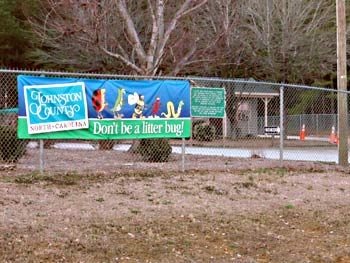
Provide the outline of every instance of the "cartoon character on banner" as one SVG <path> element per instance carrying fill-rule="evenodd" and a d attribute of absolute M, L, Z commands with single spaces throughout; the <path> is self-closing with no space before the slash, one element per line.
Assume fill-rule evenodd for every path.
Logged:
<path fill-rule="evenodd" d="M 106 89 L 104 88 L 102 89 L 98 89 L 94 91 L 93 90 L 92 99 L 92 105 L 95 110 L 97 114 L 97 118 L 99 119 L 103 119 L 102 111 L 108 108 L 108 103 L 106 103 L 105 97 Z"/>
<path fill-rule="evenodd" d="M 180 117 L 182 108 L 184 104 L 185 103 L 181 100 L 178 105 L 177 111 L 175 113 L 175 107 L 173 102 L 172 101 L 168 101 L 167 106 L 167 113 L 162 112 L 161 115 L 162 116 L 164 116 L 166 118 L 172 118 L 170 117 L 176 118 Z"/>
<path fill-rule="evenodd" d="M 128 101 L 129 105 L 135 105 L 134 111 L 132 115 L 132 118 L 137 118 L 144 119 L 143 112 L 145 110 L 146 106 L 144 99 L 144 96 L 135 92 L 134 94 L 130 94 L 128 97 Z"/>
<path fill-rule="evenodd" d="M 121 118 L 125 115 L 119 113 L 121 110 L 124 103 L 124 94 L 126 93 L 125 89 L 121 88 L 118 88 L 118 92 L 116 100 L 114 104 L 114 106 L 115 107 L 111 108 L 112 113 L 113 111 L 114 117 L 115 119 L 120 118 Z"/>
<path fill-rule="evenodd" d="M 157 96 L 155 101 L 152 105 L 152 118 L 159 118 L 159 116 L 157 115 L 162 105 L 160 101 L 160 98 L 158 97 Z"/>

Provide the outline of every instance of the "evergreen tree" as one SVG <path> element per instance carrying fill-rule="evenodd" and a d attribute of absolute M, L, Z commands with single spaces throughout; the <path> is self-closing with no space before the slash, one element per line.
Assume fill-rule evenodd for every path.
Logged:
<path fill-rule="evenodd" d="M 0 0 L 0 22 L 1 26 L 0 33 L 0 67 L 16 68 L 14 67 L 23 68 L 27 67 L 31 64 L 26 58 L 26 53 L 30 48 L 30 34 L 26 27 L 25 19 L 21 11 L 21 0 Z"/>

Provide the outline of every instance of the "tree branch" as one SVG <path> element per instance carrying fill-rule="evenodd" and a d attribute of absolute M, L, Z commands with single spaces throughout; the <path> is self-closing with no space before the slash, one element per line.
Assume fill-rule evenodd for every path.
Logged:
<path fill-rule="evenodd" d="M 156 45 L 158 38 L 159 28 L 158 19 L 157 19 L 155 14 L 150 0 L 148 0 L 148 4 L 150 9 L 152 20 L 152 33 L 150 41 L 149 48 L 147 54 L 147 67 L 146 65 L 147 70 L 151 70 L 154 66 L 153 61 L 154 63 L 154 57 L 156 50 L 157 45 Z M 164 5 L 164 2 L 162 0 L 158 0 L 157 2 L 158 6 L 163 5 Z M 159 16 L 159 8 L 157 8 L 157 16 Z"/>
<path fill-rule="evenodd" d="M 193 0 L 186 0 L 181 6 L 179 10 L 177 11 L 172 19 L 169 24 L 166 30 L 163 38 L 159 39 L 159 45 L 156 56 L 155 60 L 155 64 L 158 64 L 159 61 L 163 55 L 164 51 L 164 49 L 169 39 L 171 34 L 174 30 L 180 18 L 189 13 L 197 9 L 206 3 L 209 0 L 202 0 L 200 3 L 189 9 L 188 9 L 192 1 Z"/>
<path fill-rule="evenodd" d="M 146 61 L 146 55 L 143 47 L 140 41 L 139 36 L 137 32 L 134 24 L 127 9 L 126 10 L 125 2 L 122 0 L 117 0 L 117 7 L 120 15 L 122 19 L 126 24 L 126 31 L 128 35 L 132 42 L 132 46 L 134 47 L 139 59 L 141 63 L 145 63 Z"/>
<path fill-rule="evenodd" d="M 105 48 L 101 46 L 100 47 L 100 48 L 104 53 L 121 61 L 127 66 L 131 68 L 137 72 L 138 74 L 143 75 L 145 72 L 139 67 L 133 63 L 129 60 L 125 58 L 119 54 L 115 53 L 113 53 L 109 51 Z"/>

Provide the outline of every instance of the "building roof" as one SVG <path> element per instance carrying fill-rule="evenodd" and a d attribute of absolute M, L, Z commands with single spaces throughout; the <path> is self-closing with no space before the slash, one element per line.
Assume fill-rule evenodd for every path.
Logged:
<path fill-rule="evenodd" d="M 248 79 L 235 79 L 234 90 L 235 88 L 235 95 L 243 97 L 248 97 L 253 98 L 251 97 L 260 98 L 270 98 L 279 96 L 279 92 L 275 85 L 273 86 L 267 83 L 260 83 L 251 78 Z"/>

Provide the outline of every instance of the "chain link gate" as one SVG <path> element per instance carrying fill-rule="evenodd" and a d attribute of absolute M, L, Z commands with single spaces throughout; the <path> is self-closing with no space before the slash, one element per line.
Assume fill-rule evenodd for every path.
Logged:
<path fill-rule="evenodd" d="M 325 162 L 338 162 L 337 145 L 337 91 L 333 90 L 303 86 L 263 82 L 258 82 L 254 80 L 206 78 L 184 78 L 152 77 L 155 79 L 189 80 L 191 87 L 220 89 L 225 91 L 225 113 L 223 117 L 192 117 L 192 126 L 191 137 L 186 139 L 105 140 L 86 140 L 82 138 L 71 140 L 17 140 L 17 112 L 18 106 L 17 75 L 26 75 L 65 78 L 142 80 L 151 78 L 143 76 L 125 76 L 109 74 L 93 74 L 58 72 L 9 70 L 0 70 L 1 159 L 4 164 L 17 164 L 29 170 L 61 171 L 70 172 L 79 171 L 92 172 L 117 171 L 122 169 L 147 171 L 167 169 L 173 171 L 197 169 L 226 169 L 215 160 L 227 160 L 223 163 L 229 163 L 233 160 L 255 159 L 284 161 L 282 160 Z M 272 128 L 276 133 L 271 135 L 266 128 Z M 284 95 L 281 101 L 281 91 Z"/>

